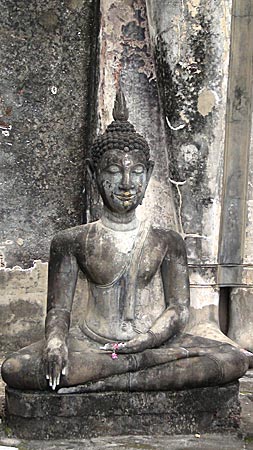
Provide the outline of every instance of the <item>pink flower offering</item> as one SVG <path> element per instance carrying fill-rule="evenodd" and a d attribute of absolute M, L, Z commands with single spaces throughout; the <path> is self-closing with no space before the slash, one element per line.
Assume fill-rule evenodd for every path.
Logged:
<path fill-rule="evenodd" d="M 113 352 L 111 355 L 111 358 L 114 360 L 118 358 L 118 357 L 117 353 Z"/>

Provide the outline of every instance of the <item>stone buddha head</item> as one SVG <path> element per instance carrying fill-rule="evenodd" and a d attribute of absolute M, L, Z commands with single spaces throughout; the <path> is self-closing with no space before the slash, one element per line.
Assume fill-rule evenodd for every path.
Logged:
<path fill-rule="evenodd" d="M 102 198 L 104 204 L 111 212 L 123 214 L 134 210 L 142 202 L 153 168 L 154 163 L 150 159 L 150 150 L 147 141 L 140 135 L 136 132 L 134 127 L 128 120 L 128 112 L 124 96 L 122 91 L 117 91 L 113 112 L 113 117 L 114 121 L 108 126 L 105 132 L 94 141 L 91 151 L 92 164 L 99 192 Z"/>

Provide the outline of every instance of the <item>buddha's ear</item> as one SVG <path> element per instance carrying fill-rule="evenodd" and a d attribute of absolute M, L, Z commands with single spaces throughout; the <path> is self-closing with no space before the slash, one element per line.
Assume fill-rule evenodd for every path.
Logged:
<path fill-rule="evenodd" d="M 95 170 L 94 164 L 91 158 L 86 158 L 85 160 L 86 164 L 86 168 L 87 172 L 89 175 L 92 181 L 93 179 L 94 181 L 96 173 Z"/>
<path fill-rule="evenodd" d="M 153 160 L 149 160 L 149 166 L 147 172 L 147 186 L 148 184 L 150 179 L 153 171 L 154 165 L 155 164 Z"/>

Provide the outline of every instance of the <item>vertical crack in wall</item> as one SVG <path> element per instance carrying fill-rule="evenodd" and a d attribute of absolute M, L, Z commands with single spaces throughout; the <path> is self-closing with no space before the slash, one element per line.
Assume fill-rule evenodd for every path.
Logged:
<path fill-rule="evenodd" d="M 179 231 L 183 238 L 184 239 L 189 238 L 193 238 L 208 239 L 208 237 L 206 236 L 195 233 L 185 233 L 183 228 L 182 217 L 182 207 L 183 203 L 182 194 L 180 188 L 180 186 L 182 186 L 186 184 L 188 180 L 180 181 L 176 181 L 170 178 L 169 179 L 170 181 L 175 187 L 179 198 L 178 211 Z"/>

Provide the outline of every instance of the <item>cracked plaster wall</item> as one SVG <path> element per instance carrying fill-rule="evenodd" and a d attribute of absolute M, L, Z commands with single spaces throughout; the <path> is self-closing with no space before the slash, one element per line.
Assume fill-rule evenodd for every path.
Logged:
<path fill-rule="evenodd" d="M 83 188 L 85 148 L 89 122 L 89 87 L 91 74 L 93 38 L 96 30 L 94 12 L 95 2 L 90 0 L 72 0 L 18 1 L 11 0 L 7 2 L 1 1 L 0 15 L 1 25 L 0 29 L 2 53 L 1 75 L 0 124 L 1 143 L 0 147 L 1 175 L 1 225 L 0 248 L 2 263 L 9 267 L 19 265 L 24 268 L 31 266 L 35 258 L 47 261 L 50 240 L 57 231 L 81 223 L 83 208 Z"/>
<path fill-rule="evenodd" d="M 80 224 L 83 220 L 84 198 L 82 191 L 84 184 L 84 164 L 90 125 L 95 117 L 91 114 L 94 89 L 96 35 L 98 31 L 97 0 L 28 0 L 0 1 L 1 72 L 0 83 L 0 157 L 1 168 L 0 191 L 0 293 L 0 307 L 1 347 L 5 350 L 10 350 L 27 344 L 41 337 L 43 332 L 46 290 L 47 268 L 50 241 L 57 231 Z"/>

